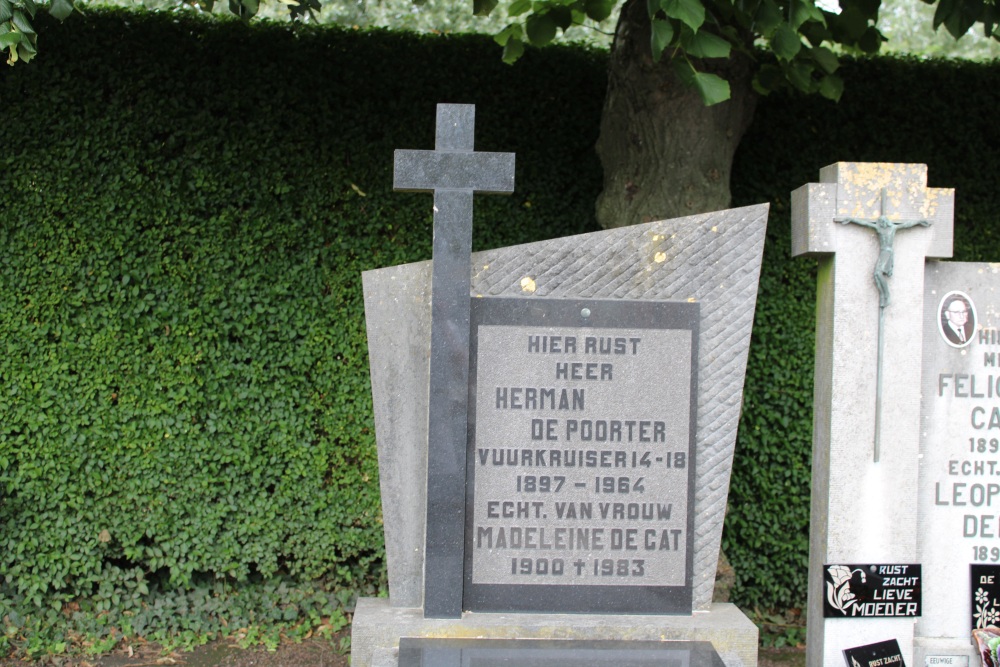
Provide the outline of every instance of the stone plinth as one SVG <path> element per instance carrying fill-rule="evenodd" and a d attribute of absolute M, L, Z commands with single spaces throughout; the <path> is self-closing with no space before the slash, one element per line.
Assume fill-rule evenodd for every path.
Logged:
<path fill-rule="evenodd" d="M 357 667 L 396 667 L 392 649 L 398 648 L 400 637 L 448 637 L 514 639 L 587 639 L 665 641 L 669 640 L 710 642 L 727 667 L 757 667 L 758 628 L 733 605 L 728 603 L 711 604 L 709 611 L 697 612 L 693 616 L 523 614 L 465 613 L 461 619 L 424 619 L 421 609 L 392 607 L 386 599 L 359 599 L 352 626 L 352 666 Z"/>

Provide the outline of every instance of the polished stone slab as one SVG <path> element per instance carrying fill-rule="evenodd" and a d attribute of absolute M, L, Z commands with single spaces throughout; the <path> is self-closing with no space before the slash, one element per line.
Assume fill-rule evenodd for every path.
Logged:
<path fill-rule="evenodd" d="M 513 639 L 441 639 L 401 638 L 398 656 L 398 667 L 725 667 L 723 662 L 708 642 L 675 641 L 671 642 L 645 641 Z"/>

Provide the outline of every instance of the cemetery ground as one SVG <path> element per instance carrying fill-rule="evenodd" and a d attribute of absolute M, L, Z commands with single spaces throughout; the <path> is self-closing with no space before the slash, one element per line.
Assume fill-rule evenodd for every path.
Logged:
<path fill-rule="evenodd" d="M 157 644 L 146 644 L 132 647 L 131 654 L 120 650 L 104 657 L 61 657 L 35 663 L 0 659 L 0 667 L 21 667 L 33 664 L 61 667 L 158 667 L 162 666 L 205 667 L 350 667 L 349 653 L 340 648 L 350 636 L 350 628 L 346 627 L 330 639 L 310 639 L 297 643 L 283 642 L 273 652 L 263 647 L 240 648 L 230 640 L 215 641 L 189 652 L 164 652 Z M 760 648 L 757 667 L 805 667 L 805 647 L 784 647 L 780 648 Z"/>

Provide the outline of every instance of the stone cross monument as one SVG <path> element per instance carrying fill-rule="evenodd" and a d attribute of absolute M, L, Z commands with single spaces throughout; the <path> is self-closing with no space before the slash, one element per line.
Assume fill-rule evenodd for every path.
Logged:
<path fill-rule="evenodd" d="M 474 152 L 475 105 L 439 104 L 437 110 L 435 151 L 396 150 L 394 162 L 394 190 L 434 192 L 434 213 L 430 385 L 428 469 L 450 472 L 456 480 L 465 480 L 467 435 L 472 218 L 474 193 L 508 194 L 513 192 L 515 156 L 511 153 Z M 429 617 L 456 617 L 461 616 L 463 524 L 449 518 L 464 515 L 465 495 L 463 484 L 428 486 L 424 610 Z"/>
<path fill-rule="evenodd" d="M 913 664 L 914 618 L 824 618 L 824 563 L 918 563 L 918 520 L 917 505 L 920 441 L 921 385 L 921 346 L 923 326 L 925 261 L 952 256 L 953 190 L 926 188 L 926 165 L 839 163 L 820 170 L 820 183 L 805 185 L 792 193 L 793 255 L 818 257 L 813 458 L 808 604 L 808 664 L 812 666 L 843 664 L 842 649 L 897 638 L 907 664 Z M 883 219 L 890 225 L 904 221 L 924 222 L 896 235 L 892 245 L 891 300 L 884 309 L 882 368 L 885 390 L 881 402 L 876 400 L 878 382 L 880 287 L 871 277 L 886 249 L 879 236 L 863 226 L 843 221 Z M 876 459 L 873 445 L 878 441 L 881 449 Z"/>
<path fill-rule="evenodd" d="M 395 188 L 434 192 L 434 261 L 376 269 L 363 275 L 390 598 L 359 599 L 352 622 L 352 664 L 363 667 L 469 664 L 566 665 L 683 664 L 692 667 L 755 667 L 758 630 L 736 607 L 712 599 L 765 234 L 766 204 L 469 254 L 473 193 L 509 191 L 513 183 L 513 155 L 473 152 L 471 107 L 440 106 L 436 151 L 397 151 L 395 162 Z"/>

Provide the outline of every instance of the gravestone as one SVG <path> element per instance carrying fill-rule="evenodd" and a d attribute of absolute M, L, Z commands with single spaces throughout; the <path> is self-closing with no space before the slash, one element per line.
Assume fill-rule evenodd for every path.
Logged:
<path fill-rule="evenodd" d="M 809 665 L 836 665 L 842 651 L 864 644 L 896 639 L 907 665 L 978 665 L 970 630 L 1000 618 L 1000 605 L 994 605 L 989 568 L 1000 562 L 997 527 L 1000 523 L 1000 416 L 996 368 L 1000 319 L 1000 266 L 937 261 L 952 254 L 953 190 L 926 187 L 926 166 L 842 163 L 822 169 L 820 181 L 793 192 L 793 254 L 819 256 L 813 464 L 807 649 Z M 872 228 L 852 222 L 881 220 Z M 863 599 L 865 588 L 881 591 Z"/>
<path fill-rule="evenodd" d="M 931 262 L 925 272 L 923 327 L 923 371 L 920 431 L 921 460 L 918 493 L 918 555 L 925 571 L 925 607 L 916 629 L 916 665 L 925 665 L 924 655 L 938 660 L 927 664 L 978 665 L 970 640 L 971 628 L 1000 624 L 1000 605 L 996 589 L 1000 579 L 1000 520 L 1000 395 L 998 357 L 1000 343 L 1000 265 L 983 263 Z M 969 662 L 941 660 L 968 656 Z M 966 316 L 956 317 L 955 310 L 965 311 Z"/>
<path fill-rule="evenodd" d="M 420 664 L 426 654 L 453 664 L 500 664 L 491 650 L 515 650 L 525 662 L 542 649 L 564 651 L 569 661 L 586 655 L 595 664 L 625 664 L 756 665 L 757 628 L 732 604 L 713 604 L 712 597 L 765 231 L 767 206 L 757 206 L 475 253 L 463 281 L 459 248 L 449 273 L 450 307 L 466 299 L 466 310 L 438 332 L 438 215 L 435 211 L 435 260 L 365 272 L 363 278 L 389 578 L 389 599 L 359 599 L 352 625 L 352 662 L 359 666 Z M 506 157 L 466 171 L 459 181 L 447 166 L 416 182 L 399 177 L 414 161 L 442 165 L 441 158 L 397 152 L 397 183 L 409 189 L 439 190 L 500 191 L 483 170 L 503 169 Z M 435 390 L 435 345 L 446 342 L 452 363 L 464 365 L 465 381 L 456 373 Z M 471 108 L 441 105 L 438 118 L 464 119 L 466 141 L 458 149 L 472 155 Z M 430 644 L 429 638 L 492 640 L 507 644 Z M 450 424 L 447 436 L 436 430 L 436 412 Z M 660 662 L 643 651 L 666 650 Z M 446 158 L 466 165 L 476 157 Z M 524 642 L 557 639 L 552 646 Z"/>

